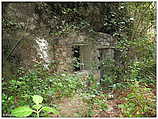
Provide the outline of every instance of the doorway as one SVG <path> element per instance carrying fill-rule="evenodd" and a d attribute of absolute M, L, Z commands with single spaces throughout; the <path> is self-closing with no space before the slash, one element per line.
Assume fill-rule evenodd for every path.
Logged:
<path fill-rule="evenodd" d="M 99 62 L 99 66 L 98 69 L 100 73 L 100 84 L 102 79 L 103 81 L 104 77 L 104 76 L 106 72 L 108 69 L 106 65 L 106 62 L 110 59 L 112 59 L 111 50 L 112 49 L 106 48 L 102 48 L 98 49 L 99 54 L 98 58 Z"/>

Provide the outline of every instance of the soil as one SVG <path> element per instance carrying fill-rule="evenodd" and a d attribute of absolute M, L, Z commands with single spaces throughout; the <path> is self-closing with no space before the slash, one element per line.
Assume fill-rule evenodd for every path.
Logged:
<path fill-rule="evenodd" d="M 73 96 L 75 97 L 69 97 L 65 98 L 59 102 L 58 107 L 58 108 L 60 111 L 60 117 L 81 117 L 81 116 L 83 117 L 87 112 L 87 107 L 88 107 L 86 103 L 84 103 L 81 97 L 77 95 Z"/>
<path fill-rule="evenodd" d="M 54 117 L 72 117 L 70 118 L 77 117 L 86 117 L 86 116 L 88 112 L 88 105 L 81 99 L 83 98 L 78 95 L 76 95 L 72 97 L 67 97 L 63 99 L 58 102 L 58 108 L 60 112 L 60 115 Z M 108 109 L 106 111 L 94 110 L 95 114 L 91 117 L 120 117 L 121 114 L 121 110 L 117 107 L 119 103 L 120 104 L 121 104 L 121 100 L 117 99 L 110 99 L 112 100 L 108 100 Z"/>

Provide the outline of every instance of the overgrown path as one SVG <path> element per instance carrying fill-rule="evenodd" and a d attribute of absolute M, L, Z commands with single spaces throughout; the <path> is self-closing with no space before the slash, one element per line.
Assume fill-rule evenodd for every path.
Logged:
<path fill-rule="evenodd" d="M 60 110 L 60 114 L 59 117 L 85 117 L 87 116 L 89 112 L 88 111 L 88 104 L 84 102 L 82 97 L 78 95 L 76 95 L 72 97 L 67 97 L 62 100 L 58 102 L 58 109 Z M 120 115 L 120 111 L 117 107 L 117 105 L 121 102 L 117 99 L 111 99 L 113 100 L 108 100 L 108 107 L 106 111 L 94 110 L 92 111 L 94 111 L 94 115 L 91 117 L 119 117 Z"/>
<path fill-rule="evenodd" d="M 67 97 L 60 101 L 58 105 L 59 106 L 58 108 L 60 111 L 60 117 L 79 117 L 84 116 L 87 112 L 87 104 L 83 102 L 82 97 L 78 96 L 80 95 L 76 95 L 72 97 Z"/>
<path fill-rule="evenodd" d="M 120 117 L 121 110 L 120 112 L 120 109 L 116 106 L 121 103 L 120 102 L 118 99 L 111 99 L 113 100 L 109 100 L 107 103 L 108 105 L 108 109 L 105 111 L 101 113 L 102 114 L 97 117 Z"/>

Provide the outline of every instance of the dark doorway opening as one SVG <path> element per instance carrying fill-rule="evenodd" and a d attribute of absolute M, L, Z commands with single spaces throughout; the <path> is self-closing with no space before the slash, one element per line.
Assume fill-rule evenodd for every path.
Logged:
<path fill-rule="evenodd" d="M 106 72 L 107 68 L 106 70 L 105 62 L 108 57 L 108 53 L 109 51 L 108 50 L 110 49 L 104 48 L 100 48 L 99 50 L 98 48 L 99 54 L 99 58 L 98 56 L 99 61 L 99 65 L 98 69 L 100 70 L 100 84 L 101 82 L 105 77 L 104 76 Z"/>
<path fill-rule="evenodd" d="M 80 69 L 80 47 L 78 46 L 74 46 L 72 49 L 73 53 L 73 57 L 74 61 L 73 63 L 74 69 L 72 70 L 77 71 L 81 70 Z"/>
<path fill-rule="evenodd" d="M 104 60 L 103 53 L 103 49 L 98 49 L 99 53 L 99 58 L 98 56 L 99 61 L 99 65 L 100 64 L 98 68 L 100 71 L 100 84 L 102 79 L 103 81 L 104 76 L 104 72 L 102 64 L 103 58 Z"/>

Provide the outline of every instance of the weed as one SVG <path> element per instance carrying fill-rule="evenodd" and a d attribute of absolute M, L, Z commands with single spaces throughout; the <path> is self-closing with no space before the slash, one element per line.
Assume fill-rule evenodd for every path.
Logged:
<path fill-rule="evenodd" d="M 48 113 L 59 114 L 59 112 L 54 108 L 44 106 L 41 104 L 43 100 L 43 97 L 42 97 L 38 95 L 34 95 L 33 97 L 32 95 L 33 101 L 33 102 L 36 104 L 31 107 L 33 108 L 31 108 L 28 106 L 23 106 L 13 109 L 11 114 L 13 115 L 11 116 L 20 117 L 25 117 L 30 116 L 33 112 L 36 113 L 36 117 L 39 117 L 40 112 L 43 111 L 47 112 Z"/>
<path fill-rule="evenodd" d="M 155 100 L 156 102 L 155 98 L 156 99 L 153 93 L 152 93 L 150 88 L 146 88 L 145 86 L 140 86 L 138 82 L 136 81 L 130 86 L 130 90 L 131 92 L 124 98 L 123 98 L 125 102 L 124 104 L 120 104 L 119 107 L 122 111 L 122 115 L 125 117 L 142 117 L 147 115 L 148 116 L 155 116 L 156 114 L 156 105 Z"/>

